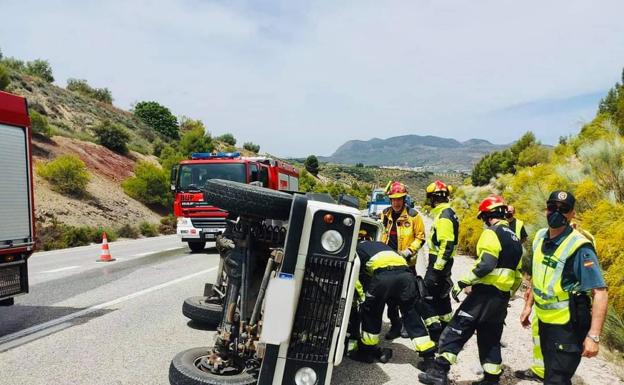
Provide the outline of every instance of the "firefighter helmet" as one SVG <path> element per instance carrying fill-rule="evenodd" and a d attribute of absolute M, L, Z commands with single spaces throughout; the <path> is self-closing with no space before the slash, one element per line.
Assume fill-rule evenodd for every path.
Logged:
<path fill-rule="evenodd" d="M 491 195 L 484 199 L 480 204 L 478 209 L 479 211 L 477 218 L 481 219 L 484 217 L 489 217 L 493 214 L 498 213 L 503 214 L 503 215 L 507 213 L 507 206 L 504 201 L 502 197 L 495 195 Z"/>
<path fill-rule="evenodd" d="M 389 198 L 398 198 L 405 197 L 408 193 L 406 186 L 402 183 L 397 181 L 391 183 L 387 190 L 387 195 L 388 193 Z"/>
<path fill-rule="evenodd" d="M 439 180 L 436 181 L 428 185 L 426 189 L 426 194 L 427 198 L 435 196 L 444 197 L 448 197 L 453 190 L 452 186 L 446 184 Z"/>

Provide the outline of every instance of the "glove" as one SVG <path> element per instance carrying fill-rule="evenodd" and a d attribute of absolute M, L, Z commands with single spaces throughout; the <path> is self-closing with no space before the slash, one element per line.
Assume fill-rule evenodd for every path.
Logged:
<path fill-rule="evenodd" d="M 459 295 L 463 290 L 466 286 L 471 286 L 465 282 L 461 281 L 458 281 L 458 282 L 454 284 L 451 293 L 452 298 L 457 302 L 460 302 Z"/>
<path fill-rule="evenodd" d="M 401 251 L 399 254 L 404 257 L 408 262 L 413 254 L 413 252 L 408 248 L 406 249 Z"/>

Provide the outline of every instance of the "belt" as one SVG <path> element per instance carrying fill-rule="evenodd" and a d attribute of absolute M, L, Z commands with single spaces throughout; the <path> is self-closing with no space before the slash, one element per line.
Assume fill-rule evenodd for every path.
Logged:
<path fill-rule="evenodd" d="M 373 273 L 375 274 L 378 273 L 392 272 L 401 271 L 408 271 L 409 273 L 409 269 L 408 266 L 390 266 L 388 267 L 376 269 Z"/>

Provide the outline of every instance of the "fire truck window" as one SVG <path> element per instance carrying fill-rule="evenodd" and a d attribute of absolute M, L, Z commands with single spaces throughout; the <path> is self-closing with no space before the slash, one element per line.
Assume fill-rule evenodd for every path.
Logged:
<path fill-rule="evenodd" d="M 265 187 L 269 187 L 269 178 L 268 169 L 269 168 L 260 166 L 259 173 L 259 178 L 258 180 L 262 182 L 262 186 Z"/>
<path fill-rule="evenodd" d="M 254 164 L 250 164 L 250 168 L 249 166 L 250 172 L 250 182 L 254 182 L 259 180 L 258 177 L 258 165 Z"/>
<path fill-rule="evenodd" d="M 184 164 L 180 166 L 177 189 L 181 191 L 188 191 L 202 188 L 209 179 L 219 179 L 230 180 L 243 183 L 246 183 L 246 176 L 245 165 L 241 163 L 218 163 L 200 164 Z"/>

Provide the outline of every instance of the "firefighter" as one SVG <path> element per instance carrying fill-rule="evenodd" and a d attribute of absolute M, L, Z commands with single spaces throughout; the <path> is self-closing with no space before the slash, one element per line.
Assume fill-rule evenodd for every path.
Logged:
<path fill-rule="evenodd" d="M 402 313 L 406 330 L 417 352 L 422 355 L 431 354 L 435 351 L 435 344 L 430 338 L 426 328 L 415 308 L 416 292 L 416 284 L 413 276 L 404 257 L 400 255 L 387 245 L 381 242 L 373 241 L 365 241 L 359 243 L 356 250 L 361 262 L 360 279 L 364 284 L 365 294 L 361 317 L 362 321 L 362 330 L 360 339 L 356 350 L 348 355 L 353 359 L 364 362 L 371 363 L 376 359 L 385 363 L 392 355 L 390 348 L 383 350 L 378 347 L 383 311 L 386 303 L 391 300 L 398 305 Z"/>
<path fill-rule="evenodd" d="M 428 236 L 429 259 L 424 281 L 427 292 L 425 301 L 433 310 L 433 314 L 423 315 L 426 325 L 433 325 L 439 322 L 444 327 L 449 321 L 452 315 L 452 311 L 449 293 L 452 287 L 451 270 L 458 241 L 459 225 L 459 220 L 455 212 L 450 206 L 449 198 L 453 188 L 438 180 L 426 187 L 426 197 L 432 208 L 431 213 L 433 224 Z M 432 337 L 435 342 L 439 338 L 439 334 L 430 329 Z"/>
<path fill-rule="evenodd" d="M 382 222 L 385 230 L 381 240 L 405 258 L 410 266 L 412 266 L 415 273 L 415 266 L 418 250 L 423 246 L 425 239 L 425 233 L 423 220 L 418 211 L 406 205 L 406 199 L 408 191 L 405 185 L 399 182 L 393 182 L 388 187 L 386 191 L 391 201 L 391 206 L 383 210 L 380 219 Z M 391 327 L 389 331 L 385 336 L 386 339 L 395 339 L 400 335 L 407 337 L 405 330 L 402 330 L 402 323 L 397 304 L 389 303 L 387 315 L 391 322 Z"/>
<path fill-rule="evenodd" d="M 431 385 L 447 385 L 449 381 L 447 375 L 452 364 L 456 362 L 457 356 L 465 344 L 476 331 L 479 356 L 484 372 L 484 378 L 472 385 L 497 385 L 502 372 L 502 362 L 500 341 L 511 293 L 519 287 L 522 281 L 521 268 L 522 246 L 515 234 L 509 227 L 505 217 L 507 208 L 502 198 L 498 196 L 489 196 L 479 204 L 478 218 L 484 221 L 487 227 L 482 233 L 477 244 L 477 259 L 471 271 L 453 286 L 452 296 L 459 302 L 459 294 L 467 288 L 471 288 L 469 294 L 457 310 L 442 334 L 439 341 L 438 354 L 434 363 L 425 373 L 418 374 L 420 382 Z"/>
<path fill-rule="evenodd" d="M 532 296 L 528 297 L 519 320 L 524 327 L 530 326 L 529 317 L 534 304 L 536 316 L 533 322 L 538 322 L 540 346 L 544 361 L 544 385 L 569 385 L 582 357 L 592 358 L 598 354 L 600 335 L 607 312 L 608 300 L 607 289 L 593 244 L 589 239 L 571 225 L 574 215 L 575 198 L 572 193 L 565 191 L 553 191 L 547 200 L 546 213 L 548 227 L 540 230 L 536 233 L 533 243 L 532 282 Z"/>
<path fill-rule="evenodd" d="M 520 241 L 524 244 L 528 237 L 523 221 L 514 217 L 515 215 L 515 208 L 511 205 L 507 205 L 508 210 L 506 218 L 509 223 L 509 227 L 513 230 Z"/>

